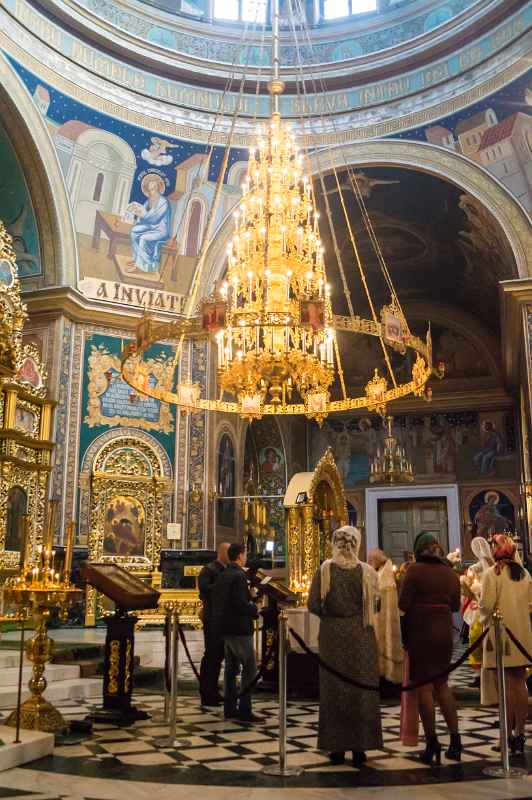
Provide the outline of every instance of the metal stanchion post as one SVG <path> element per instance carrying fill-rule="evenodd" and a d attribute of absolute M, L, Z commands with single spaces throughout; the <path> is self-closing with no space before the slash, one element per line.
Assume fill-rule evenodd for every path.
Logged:
<path fill-rule="evenodd" d="M 171 609 L 170 626 L 171 644 L 170 648 L 171 658 L 171 682 L 169 708 L 169 736 L 157 740 L 157 745 L 165 747 L 185 747 L 189 745 L 188 739 L 178 739 L 176 735 L 177 725 L 177 708 L 178 686 L 178 673 L 179 665 L 178 661 L 179 653 L 179 635 L 178 631 L 179 615 L 175 609 Z"/>
<path fill-rule="evenodd" d="M 483 771 L 484 774 L 495 777 L 519 777 L 527 774 L 526 770 L 515 767 L 510 767 L 508 745 L 508 727 L 506 693 L 504 666 L 504 656 L 503 639 L 505 631 L 504 622 L 500 611 L 497 607 L 494 612 L 493 617 L 495 636 L 495 645 L 497 680 L 499 708 L 500 744 L 501 766 L 486 767 Z"/>
<path fill-rule="evenodd" d="M 21 718 L 20 720 L 21 701 L 22 685 L 23 673 L 24 651 L 25 627 L 25 620 L 24 611 L 22 611 L 21 622 L 20 648 L 19 655 L 18 687 L 17 688 L 17 706 L 16 729 L 16 736 L 13 743 L 17 744 L 21 742 L 20 736 Z"/>
<path fill-rule="evenodd" d="M 255 636 L 255 650 L 257 662 L 260 663 L 261 659 L 260 636 L 260 618 L 255 621 L 255 628 L 254 632 Z"/>
<path fill-rule="evenodd" d="M 279 617 L 278 628 L 279 643 L 278 641 L 279 675 L 279 763 L 264 767 L 262 771 L 264 774 L 283 777 L 298 776 L 304 771 L 301 767 L 287 767 L 286 746 L 287 722 L 287 658 L 288 636 L 288 616 L 285 610 L 281 610 Z"/>

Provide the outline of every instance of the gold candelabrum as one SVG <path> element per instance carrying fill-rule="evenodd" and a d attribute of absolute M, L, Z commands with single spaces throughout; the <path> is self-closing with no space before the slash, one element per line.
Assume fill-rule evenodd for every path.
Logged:
<path fill-rule="evenodd" d="M 246 180 L 243 185 L 243 198 L 238 210 L 234 212 L 236 231 L 227 253 L 227 274 L 220 293 L 225 304 L 225 323 L 216 335 L 218 350 L 218 375 L 220 389 L 235 397 L 251 416 L 259 415 L 265 399 L 275 405 L 285 404 L 295 393 L 304 401 L 309 415 L 326 407 L 329 400 L 329 390 L 335 376 L 334 357 L 334 336 L 329 287 L 326 280 L 318 220 L 311 193 L 311 181 L 303 173 L 303 157 L 298 151 L 294 137 L 287 124 L 282 124 L 279 113 L 274 112 L 267 128 L 260 137 L 256 149 L 251 148 Z"/>
<path fill-rule="evenodd" d="M 337 260 L 350 309 L 349 317 L 333 314 L 318 220 L 319 215 L 308 161 L 304 175 L 305 158 L 311 155 L 298 149 L 293 131 L 279 114 L 279 96 L 285 88 L 279 77 L 280 55 L 279 25 L 272 25 L 272 78 L 268 85 L 273 109 L 268 123 L 260 128 L 256 146 L 250 149 L 247 174 L 242 187 L 242 199 L 235 213 L 235 232 L 227 251 L 226 279 L 210 296 L 203 299 L 197 314 L 197 293 L 206 280 L 203 273 L 209 239 L 205 236 L 198 268 L 185 310 L 186 318 L 163 323 L 145 317 L 138 325 L 136 341 L 125 346 L 122 356 L 122 376 L 133 389 L 166 403 L 174 403 L 184 411 L 205 410 L 237 414 L 244 419 L 258 419 L 265 415 L 305 415 L 321 424 L 329 413 L 364 409 L 384 415 L 389 402 L 411 395 L 430 399 L 431 391 L 427 384 L 432 374 L 443 377 L 443 366 L 433 367 L 430 328 L 424 342 L 410 331 L 370 219 L 361 202 L 362 219 L 374 247 L 387 300 L 379 309 L 369 285 L 366 275 L 347 215 L 350 244 L 363 287 L 363 302 L 371 311 L 371 320 L 354 314 L 341 261 Z M 145 353 L 152 343 L 166 340 L 179 342 L 174 366 L 183 364 L 179 357 L 184 340 L 202 336 L 212 338 L 217 350 L 217 396 L 201 396 L 201 386 L 193 381 L 190 369 L 154 386 Z M 347 395 L 336 331 L 378 337 L 382 354 L 374 365 L 374 376 L 356 397 Z M 415 352 L 410 381 L 398 383 L 389 354 L 390 349 L 404 356 L 409 348 Z M 356 197 L 363 199 L 354 174 L 349 176 Z M 327 206 L 328 222 L 332 229 L 333 221 Z M 219 187 L 224 178 L 224 169 L 218 177 Z"/>
<path fill-rule="evenodd" d="M 376 455 L 370 459 L 370 472 L 369 479 L 370 483 L 404 483 L 413 482 L 414 478 L 412 463 L 408 457 L 404 447 L 399 443 L 392 430 L 393 416 L 386 416 L 387 432 L 385 436 L 383 449 L 378 449 Z"/>
<path fill-rule="evenodd" d="M 29 683 L 30 697 L 12 712 L 6 724 L 15 728 L 20 718 L 20 728 L 56 732 L 67 729 L 66 722 L 58 710 L 42 696 L 48 684 L 44 676 L 46 663 L 52 658 L 54 643 L 47 635 L 47 621 L 53 608 L 59 608 L 62 616 L 66 616 L 70 604 L 81 596 L 81 591 L 70 583 L 75 522 L 68 523 L 64 563 L 61 569 L 56 568 L 56 554 L 52 547 L 54 514 L 53 505 L 49 514 L 47 535 L 43 546 L 39 546 L 34 555 L 24 549 L 21 575 L 7 580 L 4 591 L 5 603 L 16 605 L 20 611 L 28 611 L 35 623 L 35 635 L 26 645 L 26 656 L 33 666 Z"/>
<path fill-rule="evenodd" d="M 266 503 L 259 497 L 245 497 L 242 505 L 242 509 L 244 524 L 244 532 L 246 536 L 252 536 L 255 540 L 259 552 L 263 552 L 263 547 L 266 535 L 269 529 L 268 524 L 268 511 Z"/>

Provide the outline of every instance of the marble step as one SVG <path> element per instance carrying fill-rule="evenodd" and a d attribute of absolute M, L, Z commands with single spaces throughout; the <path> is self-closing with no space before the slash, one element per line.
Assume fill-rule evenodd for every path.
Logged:
<path fill-rule="evenodd" d="M 80 668 L 78 665 L 56 664 L 46 664 L 45 677 L 49 684 L 65 680 L 80 678 Z M 0 668 L 0 688 L 6 687 L 17 686 L 18 680 L 19 668 L 15 667 Z M 29 680 L 32 672 L 32 667 L 29 662 L 25 662 L 23 669 L 23 682 L 24 686 Z"/>
<path fill-rule="evenodd" d="M 19 661 L 19 652 L 16 650 L 12 650 L 8 651 L 0 651 L 0 675 L 1 671 L 7 668 L 13 668 L 18 667 Z M 28 659 L 25 656 L 24 660 L 25 664 L 29 663 Z"/>
<path fill-rule="evenodd" d="M 44 757 L 52 754 L 54 747 L 54 735 L 49 733 L 44 733 L 39 731 L 19 730 L 20 741 L 14 744 L 14 729 L 0 725 L 0 740 L 5 743 L 0 748 L 0 771 L 7 770 Z"/>
<path fill-rule="evenodd" d="M 102 679 L 96 678 L 79 678 L 58 681 L 50 684 L 46 689 L 44 695 L 47 700 L 54 704 L 56 704 L 66 700 L 83 701 L 91 699 L 96 700 L 102 696 Z M 10 710 L 16 705 L 17 695 L 17 686 L 7 686 L 5 687 L 0 687 L 0 709 L 6 710 Z M 25 686 L 21 697 L 23 702 L 30 694 Z"/>

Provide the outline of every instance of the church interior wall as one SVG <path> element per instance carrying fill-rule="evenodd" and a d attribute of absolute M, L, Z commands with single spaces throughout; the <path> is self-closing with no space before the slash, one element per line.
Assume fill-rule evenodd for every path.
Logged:
<path fill-rule="evenodd" d="M 64 520 L 76 515 L 79 501 L 79 475 L 85 451 L 101 433 L 121 426 L 150 433 L 164 448 L 172 465 L 174 488 L 172 519 L 184 519 L 185 545 L 198 548 L 212 543 L 214 520 L 212 493 L 216 488 L 217 446 L 223 429 L 231 434 L 237 468 L 233 483 L 235 494 L 243 491 L 245 426 L 202 414 L 176 414 L 174 410 L 133 396 L 119 377 L 119 350 L 132 334 L 134 312 L 145 306 L 158 312 L 182 312 L 197 262 L 183 244 L 201 236 L 201 231 L 186 231 L 191 221 L 204 228 L 224 150 L 216 147 L 207 181 L 197 193 L 206 147 L 198 141 L 159 134 L 159 119 L 148 129 L 88 106 L 12 60 L 2 61 L 2 70 L 10 75 L 9 87 L 25 92 L 25 102 L 40 121 L 33 126 L 41 151 L 53 151 L 55 168 L 63 170 L 58 182 L 49 153 L 36 171 L 16 147 L 28 203 L 33 203 L 41 244 L 44 277 L 20 275 L 31 308 L 40 286 L 60 283 L 80 291 L 77 314 L 60 315 L 50 322 L 42 311 L 32 313 L 27 333 L 42 342 L 44 356 L 49 360 L 52 392 L 58 403 L 56 421 L 57 448 L 53 492 L 62 498 Z M 494 491 L 504 494 L 516 507 L 520 478 L 514 449 L 509 444 L 507 417 L 513 414 L 502 382 L 497 337 L 466 317 L 455 320 L 455 358 L 464 363 L 447 380 L 448 396 L 443 410 L 409 409 L 400 419 L 413 443 L 414 466 L 423 479 L 459 482 L 464 531 L 469 523 L 471 502 L 478 494 Z M 451 156 L 466 158 L 530 211 L 532 150 L 526 147 L 531 129 L 529 76 L 510 81 L 502 90 L 438 121 L 390 138 L 396 146 L 423 143 L 441 158 L 442 172 Z M 333 420 L 319 432 L 306 423 L 281 421 L 279 454 L 286 478 L 315 464 L 319 441 L 334 445 L 349 498 L 361 519 L 364 514 L 363 489 L 365 475 L 358 462 L 369 453 L 369 439 L 378 435 L 372 424 L 362 433 L 359 418 L 340 422 L 352 446 L 347 461 Z M 168 218 L 167 230 L 153 251 L 135 256 L 132 215 L 135 204 L 144 204 L 149 180 L 155 182 L 161 208 Z M 229 159 L 231 180 L 225 181 L 214 225 L 222 239 L 228 227 L 227 219 L 239 196 L 237 177 L 245 167 L 246 150 L 234 147 Z M 180 355 L 180 367 L 207 388 L 213 380 L 213 357 L 206 345 L 194 343 Z M 477 474 L 471 464 L 481 449 L 482 424 L 495 420 L 495 433 L 503 440 L 490 474 Z M 46 186 L 35 184 L 34 173 L 40 174 L 41 185 L 53 180 L 67 198 L 68 212 L 61 226 L 52 221 L 55 205 L 47 202 Z M 152 353 L 155 380 L 164 379 L 176 351 L 164 343 Z M 466 392 L 489 399 L 475 414 L 462 404 Z M 434 306 L 434 325 L 449 321 L 448 308 Z M 189 200 L 197 196 L 203 204 L 200 218 L 187 212 Z M 508 147 L 519 149 L 520 156 L 504 167 Z M 484 357 L 472 368 L 472 359 L 480 343 L 484 341 Z M 14 148 L 13 122 L 7 122 L 5 135 Z M 453 439 L 458 429 L 467 431 L 468 443 Z M 217 534 L 230 539 L 230 529 L 217 525 Z M 77 241 L 68 251 L 68 225 Z M 109 323 L 94 324 L 94 308 L 100 306 L 97 317 Z M 67 270 L 58 255 L 70 252 Z M 423 169 L 422 153 L 415 152 L 419 169 Z M 79 530 L 79 542 L 86 541 L 86 530 Z M 463 386 L 463 371 L 471 380 Z M 426 319 L 427 305 L 418 312 Z"/>

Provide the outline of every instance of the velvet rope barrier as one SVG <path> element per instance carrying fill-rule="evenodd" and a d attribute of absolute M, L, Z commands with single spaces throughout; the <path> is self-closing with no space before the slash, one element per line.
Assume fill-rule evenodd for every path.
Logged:
<path fill-rule="evenodd" d="M 257 673 L 253 679 L 245 687 L 241 689 L 235 699 L 239 699 L 253 689 L 264 675 L 268 663 L 272 657 L 275 646 L 275 637 L 265 654 Z M 197 681 L 199 682 L 200 678 L 199 673 L 192 659 L 188 646 L 184 632 L 180 624 L 178 624 L 178 630 L 180 639 L 182 643 L 188 660 Z"/>
<path fill-rule="evenodd" d="M 487 628 L 461 656 L 444 671 L 431 677 L 430 679 L 405 686 L 396 683 L 390 684 L 402 692 L 405 691 L 414 691 L 422 686 L 430 684 L 447 676 L 453 671 L 463 664 L 482 642 L 489 632 Z M 290 627 L 289 632 L 301 648 L 316 661 L 319 663 L 320 667 L 344 682 L 357 688 L 368 691 L 379 691 L 380 687 L 377 685 L 364 684 L 349 677 L 332 667 L 322 660 L 320 656 L 311 650 L 297 633 Z"/>

